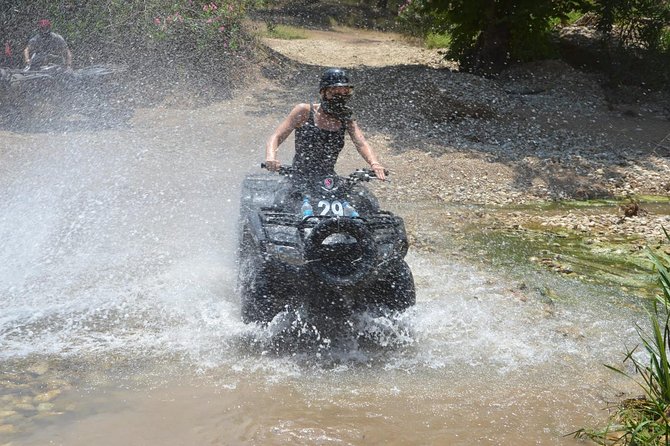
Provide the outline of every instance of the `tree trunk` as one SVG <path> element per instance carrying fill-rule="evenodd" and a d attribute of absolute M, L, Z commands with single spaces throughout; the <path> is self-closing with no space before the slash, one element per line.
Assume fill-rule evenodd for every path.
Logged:
<path fill-rule="evenodd" d="M 505 12 L 496 7 L 496 3 L 492 2 L 486 13 L 487 28 L 478 36 L 477 41 L 470 54 L 466 56 L 461 66 L 462 70 L 476 74 L 486 76 L 492 76 L 500 72 L 507 64 L 509 60 L 509 50 L 511 35 Z"/>

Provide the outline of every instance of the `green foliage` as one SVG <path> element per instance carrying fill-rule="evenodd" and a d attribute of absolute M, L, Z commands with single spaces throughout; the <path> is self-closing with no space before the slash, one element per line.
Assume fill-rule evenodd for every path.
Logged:
<path fill-rule="evenodd" d="M 658 274 L 658 282 L 661 293 L 657 296 L 649 317 L 651 331 L 646 331 L 638 326 L 637 331 L 643 346 L 647 360 L 638 359 L 635 355 L 635 349 L 628 351 L 624 361 L 631 362 L 636 375 L 631 375 L 617 368 L 606 366 L 611 370 L 634 379 L 646 394 L 644 398 L 624 401 L 611 418 L 611 423 L 605 429 L 595 430 L 582 429 L 576 432 L 576 436 L 589 438 L 601 444 L 609 445 L 618 444 L 645 446 L 670 444 L 670 371 L 670 273 L 670 259 L 666 254 L 649 251 L 649 258 Z M 670 241 L 670 235 L 666 232 L 666 236 Z"/>
<path fill-rule="evenodd" d="M 117 54 L 133 59 L 142 58 L 142 54 L 129 54 L 153 52 L 160 56 L 174 54 L 193 62 L 210 54 L 237 50 L 242 46 L 245 37 L 241 25 L 248 11 L 258 5 L 259 0 L 148 0 L 138 1 L 116 0 L 64 0 L 57 2 L 49 0 L 16 0 L 11 7 L 0 7 L 0 22 L 6 35 L 16 42 L 25 42 L 34 31 L 36 20 L 46 16 L 52 20 L 54 30 L 62 34 L 73 48 L 95 49 L 98 54 Z"/>
<path fill-rule="evenodd" d="M 670 32 L 670 1 L 666 0 L 594 0 L 594 9 L 599 17 L 599 29 L 604 32 L 606 37 L 615 41 L 618 46 L 630 48 L 639 47 L 652 51 L 668 51 L 667 39 Z"/>
<path fill-rule="evenodd" d="M 441 33 L 448 32 L 450 28 L 450 20 L 448 14 L 443 11 L 427 8 L 427 0 L 408 0 L 398 8 L 398 22 L 401 30 L 411 35 L 423 37 L 430 33 Z"/>
<path fill-rule="evenodd" d="M 407 28 L 420 32 L 450 32 L 452 40 L 448 56 L 460 62 L 462 66 L 473 71 L 493 71 L 512 61 L 524 61 L 554 56 L 554 52 L 549 38 L 552 25 L 555 21 L 566 21 L 572 11 L 581 7 L 583 2 L 579 0 L 410 0 L 399 10 L 400 21 L 405 23 Z"/>
<path fill-rule="evenodd" d="M 425 46 L 430 49 L 441 48 L 447 48 L 450 46 L 452 39 L 450 33 L 443 33 L 431 32 L 425 37 L 424 42 Z"/>
<path fill-rule="evenodd" d="M 296 27 L 284 25 L 271 25 L 273 26 L 268 26 L 265 35 L 267 37 L 286 40 L 305 39 L 307 38 L 307 34 L 305 30 Z"/>
<path fill-rule="evenodd" d="M 398 20 L 405 32 L 424 37 L 432 33 L 448 33 L 452 38 L 447 56 L 459 62 L 461 69 L 479 74 L 494 74 L 510 63 L 557 57 L 558 53 L 553 38 L 554 28 L 573 22 L 585 12 L 594 12 L 598 18 L 599 27 L 605 37 L 605 48 L 643 49 L 648 52 L 638 56 L 650 60 L 651 65 L 665 66 L 670 50 L 670 0 L 407 0 L 400 8 Z M 611 54 L 613 70 L 629 71 L 639 64 L 627 55 L 615 51 Z M 662 84 L 668 77 L 661 75 Z"/>
<path fill-rule="evenodd" d="M 669 53 L 670 51 L 670 27 L 666 27 L 662 33 L 661 33 L 659 45 L 660 50 L 665 53 Z"/>

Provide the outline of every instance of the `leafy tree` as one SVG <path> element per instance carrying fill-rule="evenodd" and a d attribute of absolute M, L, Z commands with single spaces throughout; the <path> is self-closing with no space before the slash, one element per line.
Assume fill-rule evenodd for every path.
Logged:
<path fill-rule="evenodd" d="M 650 88 L 667 88 L 670 83 L 670 0 L 593 0 L 593 9 L 598 17 L 598 27 L 603 37 L 603 48 L 606 52 L 605 67 L 610 85 L 615 87 L 626 84 L 643 84 Z"/>
<path fill-rule="evenodd" d="M 510 62 L 528 60 L 549 55 L 552 50 L 549 37 L 552 24 L 558 20 L 566 20 L 568 12 L 588 6 L 585 0 L 409 0 L 400 15 L 408 16 L 425 15 L 432 17 L 431 24 L 434 31 L 445 31 L 451 33 L 453 41 L 447 56 L 459 61 L 462 69 L 480 74 L 493 74 Z"/>
<path fill-rule="evenodd" d="M 597 12 L 599 19 L 598 27 L 604 33 L 607 43 L 614 44 L 620 48 L 641 48 L 655 52 L 661 52 L 670 50 L 670 0 L 594 0 L 593 9 Z"/>

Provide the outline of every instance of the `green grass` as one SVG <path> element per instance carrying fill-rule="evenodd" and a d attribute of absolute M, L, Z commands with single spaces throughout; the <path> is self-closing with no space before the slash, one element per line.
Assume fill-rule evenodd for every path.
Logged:
<path fill-rule="evenodd" d="M 446 33 L 429 33 L 424 40 L 424 44 L 428 49 L 433 49 L 449 48 L 452 39 L 450 34 Z"/>
<path fill-rule="evenodd" d="M 635 354 L 637 347 L 628 351 L 624 361 L 631 363 L 635 373 L 631 374 L 621 369 L 610 366 L 606 367 L 635 381 L 644 392 L 644 397 L 622 401 L 611 417 L 608 426 L 600 429 L 581 429 L 575 433 L 575 437 L 588 438 L 600 444 L 607 445 L 649 446 L 670 445 L 670 304 L 670 258 L 666 254 L 649 251 L 648 255 L 658 275 L 658 288 L 661 292 L 657 297 L 649 316 L 650 328 L 636 327 L 643 348 L 645 352 L 644 359 Z M 667 231 L 665 236 L 670 240 Z"/>
<path fill-rule="evenodd" d="M 550 20 L 550 28 L 554 28 L 560 25 L 572 25 L 585 14 L 581 11 L 573 10 L 567 14 L 567 17 L 563 20 L 558 18 L 554 18 Z"/>
<path fill-rule="evenodd" d="M 272 26 L 268 25 L 263 37 L 287 40 L 307 39 L 307 33 L 304 29 L 296 27 L 285 25 L 274 25 Z"/>
<path fill-rule="evenodd" d="M 660 49 L 663 51 L 670 52 L 670 26 L 664 28 L 663 32 L 661 33 L 660 44 Z"/>

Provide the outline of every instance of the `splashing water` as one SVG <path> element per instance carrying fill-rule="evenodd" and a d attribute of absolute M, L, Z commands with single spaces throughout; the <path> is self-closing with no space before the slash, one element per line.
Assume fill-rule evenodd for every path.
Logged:
<path fill-rule="evenodd" d="M 202 131 L 200 145 L 188 140 L 194 132 L 169 130 L 177 118 L 182 129 L 235 117 L 229 106 L 192 115 L 163 110 L 159 120 L 138 121 L 132 130 L 16 138 L 0 148 L 3 162 L 0 171 L 0 365 L 42 357 L 85 362 L 90 367 L 103 369 L 112 362 L 142 364 L 148 380 L 172 382 L 206 376 L 219 388 L 241 393 L 241 401 L 252 401 L 253 386 L 289 385 L 301 395 L 291 407 L 295 416 L 307 417 L 300 404 L 359 411 L 365 419 L 388 416 L 397 421 L 403 418 L 391 405 L 424 404 L 437 415 L 458 409 L 461 398 L 473 398 L 466 406 L 473 414 L 483 408 L 497 414 L 498 426 L 504 426 L 506 387 L 542 389 L 550 375 L 569 388 L 577 375 L 587 393 L 603 378 L 590 372 L 634 342 L 635 311 L 613 311 L 603 305 L 601 291 L 573 284 L 565 285 L 584 298 L 579 303 L 548 300 L 533 292 L 521 292 L 514 281 L 465 263 L 412 251 L 408 257 L 417 283 L 417 306 L 401 314 L 363 313 L 331 326 L 297 309 L 280 314 L 266 327 L 242 324 L 235 290 L 235 258 L 238 185 L 258 153 L 238 151 L 258 138 L 259 129 L 235 125 Z M 280 419 L 257 425 L 267 445 L 298 438 L 305 442 L 332 444 L 343 438 L 355 445 L 360 432 L 346 427 L 329 430 Z M 421 423 L 438 420 L 419 409 L 412 418 L 419 439 L 430 443 L 438 431 Z M 533 411 L 534 397 L 514 396 L 522 417 Z M 109 383 L 138 374 L 137 366 L 117 367 Z M 484 386 L 492 395 L 482 402 L 474 389 Z M 380 403 L 379 413 L 364 408 L 366 400 Z M 263 408 L 264 400 L 247 410 L 249 416 Z M 271 387 L 270 394 L 292 393 L 283 387 Z"/>
<path fill-rule="evenodd" d="M 417 307 L 404 315 L 388 318 L 364 314 L 342 326 L 338 342 L 298 314 L 275 321 L 265 330 L 246 327 L 239 321 L 237 299 L 234 292 L 236 190 L 244 171 L 230 176 L 213 150 L 193 149 L 184 152 L 163 152 L 155 140 L 143 141 L 144 152 L 134 149 L 140 136 L 131 134 L 112 144 L 97 135 L 55 137 L 43 150 L 12 150 L 3 171 L 0 220 L 2 296 L 0 319 L 0 359 L 39 354 L 69 355 L 120 350 L 149 355 L 181 353 L 197 361 L 204 358 L 213 365 L 211 352 L 225 346 L 219 360 L 226 362 L 225 355 L 234 356 L 239 337 L 252 336 L 259 344 L 277 342 L 277 332 L 283 332 L 280 351 L 297 342 L 318 345 L 318 350 L 358 350 L 359 339 L 402 350 L 409 345 L 413 353 L 394 358 L 402 366 L 446 367 L 450 364 L 494 364 L 500 371 L 551 360 L 558 353 L 586 358 L 593 354 L 587 340 L 617 332 L 616 322 L 583 310 L 561 309 L 562 315 L 542 303 L 521 301 L 510 292 L 511 287 L 472 268 L 416 254 L 409 257 L 418 282 L 419 296 Z"/>

